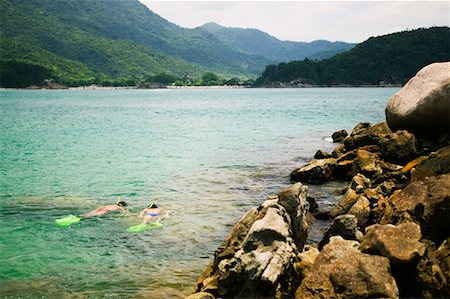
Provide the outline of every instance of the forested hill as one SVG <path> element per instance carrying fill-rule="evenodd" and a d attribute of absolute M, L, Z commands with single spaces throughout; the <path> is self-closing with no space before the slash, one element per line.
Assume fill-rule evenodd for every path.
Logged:
<path fill-rule="evenodd" d="M 214 71 L 222 74 L 256 76 L 271 61 L 262 57 L 250 55 L 233 50 L 212 35 L 197 30 L 182 28 L 158 16 L 137 0 L 75 0 L 0 0 L 1 44 L 0 58 L 4 65 L 16 65 L 24 62 L 24 69 L 30 69 L 34 64 L 38 73 L 42 74 L 48 72 L 64 83 L 74 85 L 87 84 L 114 78 L 128 78 L 132 81 L 137 78 L 164 72 L 181 76 L 197 76 L 207 71 Z M 10 67 L 2 69 L 14 69 Z"/>
<path fill-rule="evenodd" d="M 347 52 L 341 53 L 331 58 L 319 61 L 307 60 L 290 62 L 267 66 L 257 81 L 257 85 L 267 86 L 288 85 L 294 86 L 306 84 L 331 86 L 336 85 L 377 85 L 381 83 L 392 84 L 403 84 L 419 70 L 424 66 L 433 62 L 450 60 L 450 27 L 433 27 L 428 29 L 419 29 L 370 38 Z"/>
<path fill-rule="evenodd" d="M 237 51 L 248 54 L 262 56 L 272 61 L 277 62 L 296 60 L 307 58 L 313 58 L 322 59 L 331 57 L 338 53 L 346 51 L 354 47 L 355 44 L 340 42 L 332 42 L 324 40 L 319 40 L 308 43 L 306 42 L 282 41 L 264 32 L 257 29 L 249 29 L 225 27 L 215 23 L 211 22 L 197 28 L 209 32 L 228 46 Z"/>

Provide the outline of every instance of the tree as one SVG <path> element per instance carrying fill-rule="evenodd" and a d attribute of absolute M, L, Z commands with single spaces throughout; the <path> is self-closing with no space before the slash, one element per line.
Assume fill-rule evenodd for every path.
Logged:
<path fill-rule="evenodd" d="M 0 87 L 20 88 L 27 87 L 31 85 L 41 85 L 45 79 L 50 79 L 52 76 L 51 72 L 45 68 L 41 66 L 29 63 L 18 61 L 6 61 L 2 60 L 0 63 Z"/>
<path fill-rule="evenodd" d="M 222 83 L 219 78 L 216 74 L 211 72 L 206 72 L 202 77 L 202 85 L 208 86 L 215 85 L 219 85 Z"/>

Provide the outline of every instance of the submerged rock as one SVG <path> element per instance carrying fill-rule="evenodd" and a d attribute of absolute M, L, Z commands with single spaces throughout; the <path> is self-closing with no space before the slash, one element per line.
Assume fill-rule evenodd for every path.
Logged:
<path fill-rule="evenodd" d="M 359 243 L 355 241 L 344 240 L 339 236 L 331 237 L 329 244 L 326 245 L 320 253 L 311 269 L 303 280 L 295 295 L 295 299 L 309 298 L 398 298 L 399 294 L 396 283 L 390 272 L 389 260 L 384 257 L 371 255 L 363 253 L 358 249 Z"/>
<path fill-rule="evenodd" d="M 390 128 L 394 131 L 404 129 L 416 134 L 429 136 L 432 135 L 448 134 L 450 126 L 450 62 L 444 62 L 440 63 L 433 63 L 423 68 L 411 79 L 406 84 L 403 88 L 390 98 L 385 109 L 387 122 Z"/>
<path fill-rule="evenodd" d="M 208 292 L 217 297 L 273 297 L 276 291 L 282 292 L 282 285 L 286 285 L 282 279 L 289 279 L 288 271 L 293 271 L 293 260 L 304 245 L 307 229 L 306 214 L 308 205 L 306 198 L 307 188 L 301 184 L 297 183 L 282 191 L 276 196 L 267 200 L 257 209 L 252 209 L 235 225 L 225 241 L 216 251 L 214 260 L 203 273 L 199 279 L 197 285 L 196 292 Z"/>

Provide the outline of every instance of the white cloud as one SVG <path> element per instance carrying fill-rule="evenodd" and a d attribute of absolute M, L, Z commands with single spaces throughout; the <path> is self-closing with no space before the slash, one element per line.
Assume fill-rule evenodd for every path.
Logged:
<path fill-rule="evenodd" d="M 243 2 L 237 1 L 158 1 L 140 0 L 147 6 L 162 17 L 180 26 L 192 28 L 212 21 L 228 27 L 257 28 L 283 40 L 309 41 L 318 39 L 337 40 L 352 42 L 361 42 L 372 36 L 381 35 L 407 29 L 435 26 L 449 26 L 449 20 L 450 8 L 449 1 L 290 1 L 286 2 L 250 1 Z"/>

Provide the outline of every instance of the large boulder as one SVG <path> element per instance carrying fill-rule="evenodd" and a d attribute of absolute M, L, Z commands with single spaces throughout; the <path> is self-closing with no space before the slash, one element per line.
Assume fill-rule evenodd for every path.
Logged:
<path fill-rule="evenodd" d="M 404 129 L 419 135 L 438 135 L 448 133 L 450 126 L 450 62 L 444 62 L 442 63 L 433 63 L 423 68 L 411 79 L 406 84 L 403 88 L 390 98 L 385 109 L 387 122 L 390 128 L 394 131 Z"/>
<path fill-rule="evenodd" d="M 387 257 L 392 263 L 403 264 L 417 261 L 425 252 L 425 245 L 419 242 L 422 236 L 419 225 L 413 222 L 407 222 L 395 226 L 390 224 L 384 225 L 375 224 L 366 228 L 366 233 L 363 238 L 360 249 L 364 252 L 381 255 Z"/>
<path fill-rule="evenodd" d="M 214 260 L 204 271 L 198 280 L 195 292 L 208 292 L 217 297 L 274 297 L 276 292 L 283 292 L 283 285 L 289 285 L 282 279 L 289 279 L 291 275 L 288 271 L 294 271 L 293 263 L 298 253 L 302 248 L 306 239 L 307 224 L 306 219 L 307 205 L 306 194 L 308 188 L 298 183 L 282 191 L 278 195 L 266 200 L 259 208 L 250 210 L 233 228 L 227 238 L 216 251 Z"/>
<path fill-rule="evenodd" d="M 316 259 L 314 265 L 303 280 L 295 295 L 295 299 L 306 298 L 398 298 L 399 292 L 395 281 L 391 274 L 389 261 L 386 257 L 370 255 L 363 253 L 358 249 L 359 243 L 355 241 L 344 240 L 339 235 L 331 238 L 329 244 L 326 245 Z"/>

